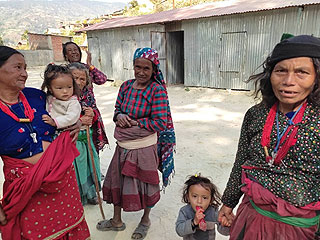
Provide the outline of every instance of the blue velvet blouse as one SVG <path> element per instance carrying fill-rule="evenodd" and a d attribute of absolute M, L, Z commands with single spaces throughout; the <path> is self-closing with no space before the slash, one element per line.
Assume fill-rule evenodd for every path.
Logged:
<path fill-rule="evenodd" d="M 32 88 L 26 88 L 22 91 L 30 104 L 31 108 L 35 110 L 33 122 L 29 123 L 24 123 L 18 122 L 2 111 L 0 109 L 0 156 L 4 155 L 20 159 L 27 158 L 43 151 L 42 145 L 42 141 L 47 141 L 52 142 L 55 128 L 43 122 L 42 117 L 43 114 L 48 114 L 46 110 L 46 96 L 44 92 L 40 90 Z M 23 103 L 19 102 L 10 106 L 12 112 L 20 118 L 25 118 Z"/>

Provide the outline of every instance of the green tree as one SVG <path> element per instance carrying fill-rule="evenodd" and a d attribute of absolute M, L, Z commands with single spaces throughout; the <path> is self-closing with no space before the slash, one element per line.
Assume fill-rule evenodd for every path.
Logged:
<path fill-rule="evenodd" d="M 148 14 L 146 13 L 141 11 L 141 8 L 147 7 L 146 6 L 145 4 L 139 5 L 138 1 L 137 0 L 133 0 L 129 2 L 129 7 L 125 6 L 127 7 L 124 8 L 123 15 L 128 16 L 135 16 L 139 15 Z"/>
<path fill-rule="evenodd" d="M 153 4 L 153 8 L 154 12 L 161 12 L 166 10 L 170 10 L 169 9 L 167 5 L 169 4 L 165 3 L 168 1 L 166 0 L 151 0 L 149 1 Z"/>
<path fill-rule="evenodd" d="M 128 3 L 132 6 L 129 8 L 134 8 L 139 6 L 138 1 L 137 0 L 133 0 L 130 2 Z"/>
<path fill-rule="evenodd" d="M 173 5 L 175 8 L 179 8 L 186 7 L 196 5 L 209 2 L 222 1 L 224 0 L 149 0 L 153 5 L 153 12 L 159 12 L 169 10 L 173 8 Z"/>
<path fill-rule="evenodd" d="M 25 30 L 23 34 L 21 36 L 21 40 L 25 40 L 28 41 L 28 35 L 29 31 L 27 30 Z"/>

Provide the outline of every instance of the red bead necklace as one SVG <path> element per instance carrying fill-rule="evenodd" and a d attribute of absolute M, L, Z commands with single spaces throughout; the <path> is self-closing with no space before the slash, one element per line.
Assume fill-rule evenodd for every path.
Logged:
<path fill-rule="evenodd" d="M 29 123 L 27 122 L 32 122 L 34 118 L 34 111 L 29 104 L 24 94 L 20 91 L 18 98 L 23 105 L 24 109 L 24 113 L 26 117 L 27 118 L 17 118 L 19 117 L 15 115 L 7 104 L 5 104 L 1 99 L 0 104 L 0 109 L 5 113 L 11 117 L 18 122 L 24 122 Z"/>
<path fill-rule="evenodd" d="M 271 108 L 266 120 L 263 131 L 261 140 L 261 144 L 264 149 L 266 157 L 266 161 L 271 165 L 276 164 L 274 165 L 279 165 L 282 160 L 286 155 L 288 151 L 291 146 L 295 145 L 297 139 L 296 135 L 299 127 L 298 123 L 301 122 L 308 102 L 304 102 L 300 110 L 292 121 L 292 124 L 289 125 L 282 138 L 281 137 L 280 145 L 282 145 L 277 152 L 276 156 L 270 156 L 268 150 L 268 146 L 270 149 L 270 139 L 271 135 L 272 127 L 274 123 L 277 111 L 278 103 L 275 103 L 272 108 Z M 292 132 L 289 134 L 290 130 Z"/>

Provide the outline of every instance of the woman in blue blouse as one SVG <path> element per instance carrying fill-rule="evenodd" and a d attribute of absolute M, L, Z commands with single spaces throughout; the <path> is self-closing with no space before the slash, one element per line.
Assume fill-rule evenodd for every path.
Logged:
<path fill-rule="evenodd" d="M 88 239 L 90 235 L 88 227 L 84 218 L 84 212 L 81 203 L 74 171 L 72 163 L 75 157 L 79 154 L 72 140 L 68 131 L 62 133 L 53 141 L 54 128 L 42 121 L 42 115 L 47 113 L 45 109 L 46 99 L 45 93 L 38 89 L 26 88 L 25 84 L 28 76 L 24 57 L 20 52 L 5 46 L 0 46 L 0 155 L 3 161 L 5 182 L 3 188 L 3 196 L 1 209 L 5 214 L 5 218 L 0 216 L 2 240 L 34 239 Z M 76 139 L 77 134 L 73 137 Z"/>

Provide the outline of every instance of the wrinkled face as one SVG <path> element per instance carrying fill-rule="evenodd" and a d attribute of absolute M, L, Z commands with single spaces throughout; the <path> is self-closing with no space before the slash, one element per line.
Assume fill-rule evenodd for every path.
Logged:
<path fill-rule="evenodd" d="M 80 62 L 81 61 L 80 57 L 80 53 L 78 47 L 74 44 L 68 44 L 66 47 L 66 54 L 67 58 L 70 63 L 76 62 Z"/>
<path fill-rule="evenodd" d="M 211 202 L 211 192 L 205 188 L 200 185 L 201 184 L 197 184 L 189 187 L 188 196 L 189 203 L 190 203 L 194 211 L 196 211 L 196 207 L 198 206 L 202 208 L 205 211 L 207 209 Z"/>
<path fill-rule="evenodd" d="M 284 60 L 276 64 L 271 75 L 271 82 L 273 90 L 275 95 L 279 101 L 279 108 L 285 112 L 295 111 L 308 96 L 312 91 L 314 86 L 316 74 L 315 70 L 314 65 L 311 58 L 307 57 L 298 57 Z"/>
<path fill-rule="evenodd" d="M 21 54 L 13 54 L 0 68 L 0 88 L 1 90 L 5 89 L 9 89 L 19 91 L 23 89 L 24 89 L 26 80 L 27 80 L 28 75 L 26 71 L 26 64 L 24 58 Z"/>
<path fill-rule="evenodd" d="M 152 63 L 150 60 L 142 58 L 137 58 L 134 62 L 134 70 L 135 78 L 138 84 L 142 86 L 144 86 L 148 85 L 151 80 L 151 78 L 153 71 Z"/>
<path fill-rule="evenodd" d="M 79 70 L 80 69 L 75 69 L 71 71 L 73 72 L 72 73 L 73 77 L 80 89 L 80 90 L 84 90 L 83 89 L 87 84 L 87 77 L 85 71 Z"/>
<path fill-rule="evenodd" d="M 61 100 L 65 101 L 70 99 L 70 98 L 73 94 L 74 90 L 73 85 L 73 81 L 72 77 L 68 74 L 59 74 L 58 77 L 52 80 L 51 83 L 50 89 L 49 89 L 52 95 L 58 99 Z"/>

